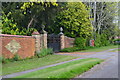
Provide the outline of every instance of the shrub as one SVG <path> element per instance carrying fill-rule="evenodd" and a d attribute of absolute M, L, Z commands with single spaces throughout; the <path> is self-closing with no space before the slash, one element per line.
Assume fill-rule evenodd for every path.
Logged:
<path fill-rule="evenodd" d="M 110 42 L 107 38 L 107 35 L 105 34 L 101 34 L 101 46 L 106 46 L 110 44 Z"/>
<path fill-rule="evenodd" d="M 96 34 L 95 45 L 97 47 L 106 46 L 110 44 L 110 42 L 107 38 L 107 35 L 105 34 L 100 34 L 102 35 Z"/>
<path fill-rule="evenodd" d="M 59 51 L 62 52 L 72 52 L 79 51 L 81 49 L 78 47 L 72 47 L 68 48 L 65 48 Z"/>
<path fill-rule="evenodd" d="M 75 38 L 75 46 L 78 47 L 80 48 L 78 49 L 85 49 L 86 45 L 86 39 L 85 39 L 82 37 L 77 37 L 79 38 Z"/>
<path fill-rule="evenodd" d="M 90 40 L 93 38 L 87 37 L 86 40 L 86 46 L 90 46 Z"/>
<path fill-rule="evenodd" d="M 15 54 L 13 58 L 14 61 L 16 61 L 20 60 L 20 56 L 17 54 Z"/>
<path fill-rule="evenodd" d="M 30 59 L 34 58 L 34 56 L 29 58 L 29 57 L 22 59 L 21 58 L 18 54 L 15 54 L 13 58 L 6 58 L 2 56 L 1 55 L 0 60 L 2 63 L 6 63 L 10 62 L 23 60 Z"/>
<path fill-rule="evenodd" d="M 96 34 L 95 45 L 96 47 L 100 47 L 101 45 L 101 39 L 100 35 Z"/>
<path fill-rule="evenodd" d="M 11 62 L 10 61 L 10 59 L 6 59 L 6 58 L 2 56 L 1 58 L 0 56 L 0 62 L 5 63 Z"/>
<path fill-rule="evenodd" d="M 120 39 L 114 39 L 113 42 L 115 45 L 120 45 Z"/>
<path fill-rule="evenodd" d="M 45 49 L 47 48 L 43 48 L 41 51 L 36 53 L 36 55 L 38 58 L 48 55 L 53 54 L 53 50 L 54 49 L 50 48 Z"/>

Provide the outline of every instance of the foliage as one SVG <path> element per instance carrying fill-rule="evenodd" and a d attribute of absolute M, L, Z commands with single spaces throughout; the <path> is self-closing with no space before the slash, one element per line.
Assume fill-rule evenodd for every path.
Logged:
<path fill-rule="evenodd" d="M 113 39 L 113 43 L 116 45 L 118 45 L 119 44 L 120 46 L 120 39 L 119 38 L 117 39 Z"/>
<path fill-rule="evenodd" d="M 81 49 L 77 47 L 72 47 L 68 48 L 65 48 L 59 51 L 62 52 L 72 52 L 79 51 Z"/>
<path fill-rule="evenodd" d="M 95 45 L 96 47 L 100 47 L 101 45 L 101 40 L 100 35 L 97 34 L 96 36 Z"/>
<path fill-rule="evenodd" d="M 47 55 L 53 54 L 53 49 L 51 48 L 46 48 L 48 49 L 44 48 L 39 52 L 36 52 L 36 55 L 38 58 L 43 57 Z"/>
<path fill-rule="evenodd" d="M 9 17 L 10 17 L 12 13 L 10 12 L 6 15 L 3 11 L 2 22 L 2 33 L 5 34 L 19 35 L 31 35 L 32 32 L 36 30 L 37 29 L 31 28 L 30 27 L 28 31 L 27 29 L 22 27 L 23 28 L 20 28 L 16 25 L 18 24 L 14 22 L 13 18 L 9 19 Z"/>
<path fill-rule="evenodd" d="M 106 46 L 110 44 L 110 42 L 107 38 L 107 35 L 105 34 L 100 34 L 102 35 L 97 34 L 96 36 L 95 45 L 97 47 Z"/>
<path fill-rule="evenodd" d="M 80 51 L 84 50 L 78 47 L 72 47 L 68 48 L 65 48 L 59 51 L 62 52 L 73 52 Z M 97 48 L 96 47 L 88 46 L 83 49 L 86 50 Z"/>
<path fill-rule="evenodd" d="M 9 62 L 8 61 L 8 59 L 6 59 L 2 56 L 1 58 L 0 56 L 0 62 L 5 63 Z"/>
<path fill-rule="evenodd" d="M 105 34 L 101 34 L 101 46 L 106 46 L 110 44 L 110 42 L 107 38 L 107 35 Z"/>
<path fill-rule="evenodd" d="M 19 61 L 20 60 L 20 56 L 17 54 L 15 54 L 13 58 L 5 58 L 4 56 L 0 57 L 0 61 L 3 63 L 6 63 L 15 61 Z"/>
<path fill-rule="evenodd" d="M 77 37 L 79 38 L 75 38 L 75 42 L 74 42 L 76 47 L 78 47 L 82 50 L 83 49 L 85 49 L 86 45 L 86 39 L 85 39 L 82 37 Z"/>
<path fill-rule="evenodd" d="M 15 54 L 13 58 L 14 61 L 19 61 L 21 59 L 19 55 L 17 54 Z"/>
<path fill-rule="evenodd" d="M 19 34 L 19 29 L 17 28 L 17 24 L 13 22 L 13 19 L 8 19 L 8 17 L 9 17 L 11 13 L 9 12 L 6 16 L 4 12 L 3 11 L 2 21 L 3 25 L 2 23 L 2 33 L 9 34 L 15 34 L 13 35 L 18 34 Z"/>
<path fill-rule="evenodd" d="M 65 5 L 65 3 L 61 6 L 62 10 L 63 11 L 58 12 L 56 18 L 54 22 L 53 29 L 56 33 L 58 33 L 60 32 L 56 29 L 60 29 L 58 28 L 63 27 L 64 31 L 64 33 L 66 36 L 73 37 L 81 37 L 79 36 L 84 37 L 90 36 L 92 29 L 89 17 L 89 10 L 87 10 L 86 6 L 81 2 L 72 2 L 68 3 L 70 2 L 66 3 Z"/>
<path fill-rule="evenodd" d="M 19 3 L 11 2 L 5 2 L 7 3 L 3 3 L 2 6 L 3 11 L 5 15 L 8 15 L 9 13 L 9 16 L 5 16 L 5 18 L 3 19 L 3 25 L 4 23 L 2 30 L 3 28 L 3 32 L 1 32 L 5 34 L 24 35 L 31 35 L 31 34 L 33 31 L 33 29 L 37 29 L 39 32 L 41 29 L 41 24 L 45 23 L 46 26 L 50 24 L 52 20 L 51 21 L 52 17 L 51 16 L 55 13 L 52 9 L 57 6 L 59 5 L 55 2 L 22 2 L 24 3 L 20 2 Z M 9 21 L 5 22 L 4 21 L 6 20 L 4 20 L 6 18 L 10 21 L 8 22 Z M 14 29 L 13 27 L 12 23 L 13 25 L 14 23 Z"/>
<path fill-rule="evenodd" d="M 106 37 L 110 39 L 107 40 L 110 40 L 115 36 L 117 35 L 117 30 L 118 26 L 117 19 L 118 21 L 117 15 L 118 17 L 118 9 L 117 2 L 98 2 L 94 1 L 96 2 L 88 2 L 87 5 L 90 6 L 90 12 L 91 10 L 90 15 L 91 15 L 90 17 L 94 18 L 94 22 L 93 20 L 91 21 L 94 28 L 94 36 L 96 36 L 96 34 L 102 35 L 100 34 L 106 34 Z"/>

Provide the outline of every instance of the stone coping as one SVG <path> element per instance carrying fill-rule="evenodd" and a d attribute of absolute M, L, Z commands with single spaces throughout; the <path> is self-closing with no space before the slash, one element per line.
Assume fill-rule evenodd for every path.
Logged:
<path fill-rule="evenodd" d="M 14 37 L 27 38 L 35 38 L 32 36 L 26 36 L 18 35 L 14 35 L 4 34 L 0 34 L 0 37 Z"/>

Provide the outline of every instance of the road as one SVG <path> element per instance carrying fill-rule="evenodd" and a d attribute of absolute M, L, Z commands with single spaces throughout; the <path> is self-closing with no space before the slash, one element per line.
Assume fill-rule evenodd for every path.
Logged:
<path fill-rule="evenodd" d="M 118 59 L 117 52 L 115 55 L 111 55 L 111 57 L 107 58 L 106 61 L 101 64 L 96 66 L 89 71 L 77 77 L 78 78 L 118 78 Z"/>
<path fill-rule="evenodd" d="M 80 57 L 93 58 L 100 58 L 106 60 L 104 62 L 98 65 L 97 65 L 90 70 L 86 72 L 81 75 L 80 75 L 75 78 L 118 78 L 118 52 L 110 52 L 115 49 L 111 49 L 106 51 L 95 53 L 97 54 L 92 54 L 88 56 L 86 55 Z M 79 56 L 81 55 L 76 55 Z"/>

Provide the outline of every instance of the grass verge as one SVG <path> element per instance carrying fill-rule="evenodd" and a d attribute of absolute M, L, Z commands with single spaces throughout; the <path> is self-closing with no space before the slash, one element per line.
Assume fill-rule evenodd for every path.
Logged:
<path fill-rule="evenodd" d="M 109 46 L 95 47 L 89 47 L 91 46 L 84 48 L 86 49 L 80 49 L 79 47 L 75 47 L 65 48 L 59 51 L 62 52 L 97 52 L 104 51 L 109 49 L 118 48 L 118 45 L 109 45 Z"/>
<path fill-rule="evenodd" d="M 118 48 L 118 45 L 111 45 L 109 46 L 97 47 L 86 50 L 79 51 L 82 52 L 97 52 L 104 51 L 109 49 Z"/>
<path fill-rule="evenodd" d="M 73 61 L 63 64 L 48 68 L 41 70 L 40 70 L 33 72 L 29 73 L 19 76 L 15 77 L 18 78 L 55 78 L 55 79 L 56 80 L 56 78 L 69 78 L 73 78 L 82 73 L 89 70 L 90 69 L 95 65 L 98 64 L 103 61 L 103 60 L 96 58 L 87 58 L 89 59 L 84 59 Z"/>
<path fill-rule="evenodd" d="M 37 58 L 29 59 L 21 61 L 10 62 L 2 65 L 2 75 L 11 74 L 12 73 L 19 72 L 31 69 L 40 67 L 53 64 L 65 61 L 77 58 L 79 58 L 74 56 L 60 55 L 49 55 L 41 58 Z"/>

